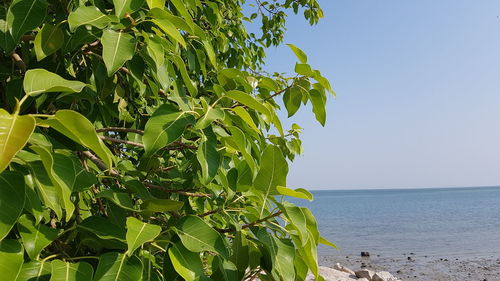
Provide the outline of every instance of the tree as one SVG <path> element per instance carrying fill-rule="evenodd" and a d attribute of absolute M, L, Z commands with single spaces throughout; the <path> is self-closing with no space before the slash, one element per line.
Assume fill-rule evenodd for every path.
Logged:
<path fill-rule="evenodd" d="M 285 27 L 286 11 L 302 12 L 312 25 L 323 15 L 315 0 L 294 0 L 247 3 L 243 0 L 15 0 L 3 2 L 0 12 L 0 216 L 0 269 L 4 280 L 178 280 L 303 280 L 309 270 L 319 278 L 316 251 L 318 243 L 333 245 L 320 236 L 315 219 L 309 210 L 286 201 L 284 195 L 312 200 L 308 190 L 286 188 L 288 162 L 301 152 L 300 128 L 297 124 L 285 131 L 276 113 L 280 108 L 275 99 L 282 98 L 289 116 L 310 101 L 315 118 L 324 125 L 327 93 L 333 93 L 328 80 L 307 64 L 307 56 L 294 45 L 288 45 L 298 58 L 294 76 L 262 72 L 265 48 L 281 44 Z M 246 32 L 244 21 L 261 21 L 262 36 Z"/>

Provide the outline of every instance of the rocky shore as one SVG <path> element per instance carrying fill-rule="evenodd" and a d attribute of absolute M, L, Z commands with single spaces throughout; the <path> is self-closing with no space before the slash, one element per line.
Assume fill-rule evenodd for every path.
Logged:
<path fill-rule="evenodd" d="M 465 257 L 460 255 L 450 256 L 432 256 L 420 255 L 413 253 L 406 253 L 396 257 L 384 257 L 379 255 L 347 257 L 329 256 L 322 256 L 320 259 L 321 271 L 326 281 L 349 281 L 353 280 L 372 281 L 388 280 L 392 281 L 396 280 L 427 281 L 461 281 L 465 280 L 478 281 L 496 281 L 500 280 L 500 255 L 476 256 L 469 256 Z M 361 271 L 368 272 L 371 279 L 365 277 L 367 280 L 359 278 Z M 375 272 L 378 275 L 384 275 L 384 279 L 378 279 L 374 279 Z M 315 280 L 311 276 L 308 281 Z"/>
<path fill-rule="evenodd" d="M 364 268 L 356 271 L 350 269 L 337 263 L 333 268 L 328 267 L 324 266 L 320 266 L 319 270 L 321 275 L 324 277 L 325 281 L 351 281 L 355 280 L 360 281 L 401 281 L 390 273 L 386 271 L 375 271 Z M 314 276 L 310 274 L 305 281 L 313 281 L 315 280 Z"/>

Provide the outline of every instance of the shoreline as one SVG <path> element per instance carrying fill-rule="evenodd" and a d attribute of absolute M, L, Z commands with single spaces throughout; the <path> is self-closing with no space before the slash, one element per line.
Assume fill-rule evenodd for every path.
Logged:
<path fill-rule="evenodd" d="M 457 281 L 467 280 L 490 281 L 498 280 L 500 273 L 500 254 L 471 256 L 445 255 L 440 256 L 436 255 L 431 256 L 417 255 L 413 253 L 408 253 L 397 256 L 389 257 L 385 257 L 374 255 L 369 257 L 353 256 L 319 256 L 319 265 L 333 269 L 336 263 L 355 271 L 362 269 L 367 269 L 375 271 L 388 271 L 395 277 L 401 280 L 424 281 Z"/>

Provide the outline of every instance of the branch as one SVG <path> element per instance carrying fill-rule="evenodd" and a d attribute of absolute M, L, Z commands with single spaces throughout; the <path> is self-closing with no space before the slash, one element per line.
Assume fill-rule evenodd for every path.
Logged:
<path fill-rule="evenodd" d="M 172 145 L 166 146 L 161 149 L 164 150 L 173 150 L 192 149 L 197 149 L 197 147 L 193 145 L 187 144 L 180 142 L 174 142 Z M 124 144 L 130 145 L 138 147 L 144 147 L 144 144 L 130 141 L 113 138 L 105 136 L 99 136 L 100 139 L 107 141 Z"/>
<path fill-rule="evenodd" d="M 250 223 L 246 224 L 244 224 L 241 228 L 241 229 L 245 229 L 250 227 L 255 226 L 255 225 L 273 218 L 282 214 L 282 212 L 281 210 L 268 216 Z M 235 232 L 236 230 L 231 228 L 227 228 L 225 229 L 217 229 L 220 233 L 224 233 Z"/>
<path fill-rule="evenodd" d="M 144 131 L 142 130 L 129 128 L 119 127 L 110 127 L 108 128 L 104 128 L 98 129 L 95 131 L 99 133 L 102 132 L 106 132 L 110 131 L 117 132 L 121 132 L 134 133 L 142 135 L 144 134 Z"/>
<path fill-rule="evenodd" d="M 104 136 L 99 136 L 100 139 L 112 142 L 126 144 L 139 147 L 144 147 L 144 145 L 140 143 L 133 142 L 131 141 L 118 139 Z"/>
<path fill-rule="evenodd" d="M 214 214 L 220 211 L 219 209 L 214 209 L 216 210 L 209 211 L 198 215 L 199 217 L 203 217 Z"/>
<path fill-rule="evenodd" d="M 175 193 L 191 197 L 205 197 L 210 198 L 213 196 L 212 195 L 204 193 L 194 193 L 181 190 L 168 189 L 168 188 L 162 186 L 156 185 L 146 182 L 144 182 L 144 185 L 150 188 L 161 190 L 168 193 Z"/>
<path fill-rule="evenodd" d="M 20 68 L 22 72 L 26 72 L 27 68 L 26 65 L 22 59 L 17 53 L 13 52 L 11 55 L 11 57 L 15 64 Z"/>
<path fill-rule="evenodd" d="M 114 169 L 108 169 L 107 165 L 100 159 L 94 155 L 89 151 L 84 151 L 80 154 L 91 160 L 101 171 L 105 171 L 109 170 L 109 174 L 113 176 L 119 176 L 119 173 Z"/>
<path fill-rule="evenodd" d="M 276 92 L 272 95 L 266 98 L 265 101 L 266 101 L 275 97 L 281 94 L 292 87 L 292 85 L 289 86 L 281 90 Z"/>

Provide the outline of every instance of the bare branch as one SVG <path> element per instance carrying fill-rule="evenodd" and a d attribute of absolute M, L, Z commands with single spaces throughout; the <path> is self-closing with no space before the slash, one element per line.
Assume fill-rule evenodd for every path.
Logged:
<path fill-rule="evenodd" d="M 245 229 L 256 225 L 262 222 L 266 221 L 270 219 L 278 216 L 282 214 L 282 212 L 281 210 L 268 216 L 250 223 L 246 224 L 244 224 L 241 228 L 241 229 Z M 234 232 L 237 230 L 230 228 L 226 228 L 228 229 L 216 229 L 221 233 L 225 233 Z"/>
<path fill-rule="evenodd" d="M 150 188 L 161 190 L 168 193 L 175 193 L 191 197 L 205 197 L 210 198 L 213 196 L 212 195 L 204 193 L 197 193 L 189 192 L 182 190 L 169 189 L 165 187 L 157 185 L 152 184 L 147 182 L 144 182 L 144 185 Z"/>
<path fill-rule="evenodd" d="M 122 127 L 107 127 L 109 128 L 104 128 L 98 129 L 95 131 L 99 133 L 102 132 L 106 132 L 110 131 L 117 132 L 121 132 L 134 133 L 142 135 L 144 134 L 144 131 L 139 129 L 126 128 Z"/>
<path fill-rule="evenodd" d="M 81 154 L 89 159 L 102 171 L 107 171 L 108 169 L 107 165 L 100 159 L 89 151 L 85 151 L 81 152 Z M 116 170 L 112 169 L 108 171 L 109 172 L 111 176 L 119 176 L 119 174 Z"/>

